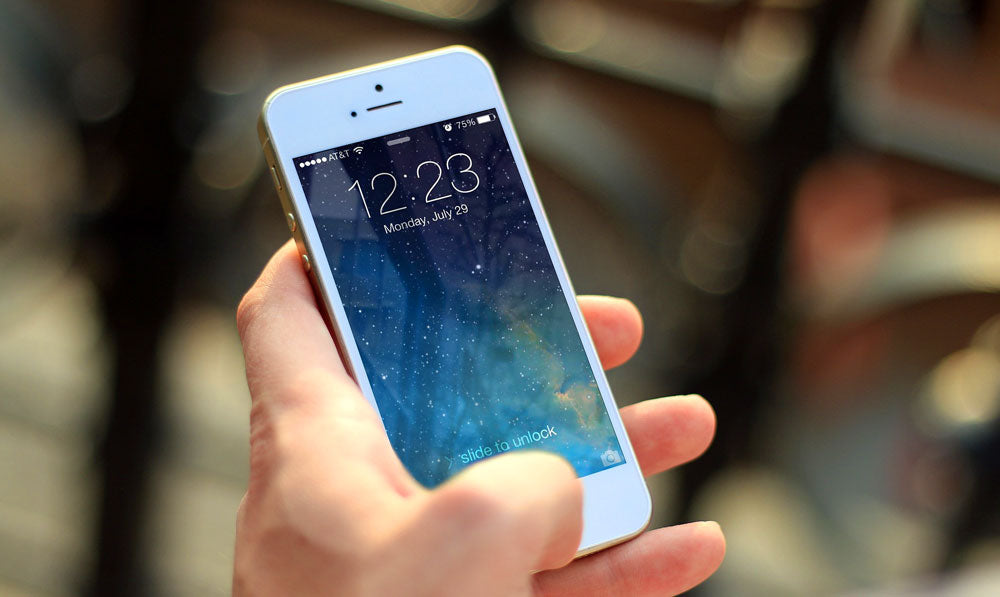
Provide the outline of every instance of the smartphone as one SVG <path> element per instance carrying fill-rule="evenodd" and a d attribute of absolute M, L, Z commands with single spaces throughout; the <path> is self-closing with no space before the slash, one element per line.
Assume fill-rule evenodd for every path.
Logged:
<path fill-rule="evenodd" d="M 638 535 L 648 523 L 651 511 L 650 497 L 565 270 L 491 67 L 481 55 L 466 47 L 451 47 L 279 88 L 265 102 L 257 130 L 292 233 L 349 370 L 381 419 L 390 443 L 411 475 L 430 488 L 478 461 L 514 450 L 537 449 L 559 453 L 573 465 L 584 486 L 584 527 L 580 556 Z"/>

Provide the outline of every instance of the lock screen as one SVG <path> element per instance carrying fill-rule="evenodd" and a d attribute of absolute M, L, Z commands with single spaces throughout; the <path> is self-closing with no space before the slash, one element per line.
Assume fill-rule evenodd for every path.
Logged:
<path fill-rule="evenodd" d="M 293 160 L 390 442 L 411 475 L 431 488 L 474 462 L 513 450 L 538 449 L 561 453 L 581 477 L 623 463 L 623 456 L 562 288 L 496 111 L 488 110 L 300 157 Z"/>

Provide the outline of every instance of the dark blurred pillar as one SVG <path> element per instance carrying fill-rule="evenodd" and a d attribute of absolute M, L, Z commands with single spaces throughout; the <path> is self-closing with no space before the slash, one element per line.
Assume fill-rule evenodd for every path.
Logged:
<path fill-rule="evenodd" d="M 158 427 L 161 383 L 159 349 L 174 307 L 189 207 L 179 191 L 190 157 L 190 147 L 178 138 L 178 111 L 195 97 L 193 70 L 211 2 L 193 0 L 151 1 L 139 3 L 123 2 L 118 7 L 127 13 L 126 48 L 130 48 L 134 81 L 132 100 L 119 117 L 101 126 L 101 130 L 87 132 L 88 138 L 104 137 L 110 156 L 121 168 L 120 184 L 86 240 L 92 254 L 97 255 L 97 276 L 106 328 L 113 351 L 112 392 L 99 453 L 101 472 L 98 525 L 94 543 L 97 547 L 88 592 L 103 597 L 154 594 L 145 576 L 144 533 Z M 99 177 L 103 164 L 93 163 Z"/>
<path fill-rule="evenodd" d="M 714 404 L 718 419 L 718 432 L 714 444 L 704 456 L 680 469 L 684 481 L 682 501 L 685 510 L 689 509 L 695 496 L 708 480 L 726 466 L 755 461 L 757 455 L 762 410 L 773 398 L 777 371 L 785 349 L 787 321 L 781 315 L 789 219 L 798 182 L 809 167 L 833 148 L 837 137 L 836 100 L 834 61 L 851 23 L 855 23 L 866 4 L 865 0 L 829 0 L 811 9 L 814 50 L 802 81 L 780 108 L 771 127 L 746 153 L 752 156 L 762 204 L 755 240 L 750 249 L 744 284 L 726 298 L 722 323 L 726 330 L 726 341 L 718 366 L 700 379 L 691 380 L 690 390 L 704 394 Z"/>

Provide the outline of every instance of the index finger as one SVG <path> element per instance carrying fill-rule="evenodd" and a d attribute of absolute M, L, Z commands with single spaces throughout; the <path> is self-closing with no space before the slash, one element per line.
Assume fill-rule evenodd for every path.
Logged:
<path fill-rule="evenodd" d="M 354 475 L 353 491 L 360 491 L 362 480 L 379 483 L 386 481 L 399 493 L 405 495 L 416 491 L 417 484 L 407 473 L 389 445 L 377 415 L 345 368 L 333 339 L 325 324 L 294 244 L 289 242 L 279 249 L 241 302 L 237 312 L 237 323 L 243 343 L 248 383 L 253 401 L 251 412 L 251 485 L 255 478 L 267 478 L 269 468 L 277 462 L 315 481 L 316 475 L 330 474 L 330 455 L 347 455 L 337 469 L 341 476 Z"/>
<path fill-rule="evenodd" d="M 605 369 L 611 369 L 628 361 L 637 351 L 643 335 L 643 324 L 640 312 L 632 302 L 626 299 L 607 296 L 584 295 L 578 297 L 578 303 L 601 361 Z"/>
<path fill-rule="evenodd" d="M 352 392 L 357 393 L 355 384 L 348 374 L 317 306 L 311 286 L 300 262 L 300 258 L 294 243 L 289 241 L 275 253 L 257 280 L 243 298 L 237 310 L 237 325 L 242 340 L 249 388 L 254 400 L 273 399 L 280 402 L 289 387 L 318 376 L 331 383 L 349 385 Z M 296 392 L 296 399 L 302 398 L 310 392 Z"/>

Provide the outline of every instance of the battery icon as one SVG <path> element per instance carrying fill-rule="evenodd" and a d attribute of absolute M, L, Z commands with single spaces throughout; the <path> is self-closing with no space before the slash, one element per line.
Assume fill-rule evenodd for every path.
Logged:
<path fill-rule="evenodd" d="M 476 118 L 477 124 L 484 124 L 495 120 L 495 116 L 492 114 L 488 114 L 480 116 Z"/>

